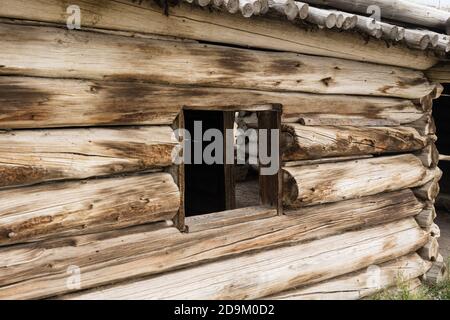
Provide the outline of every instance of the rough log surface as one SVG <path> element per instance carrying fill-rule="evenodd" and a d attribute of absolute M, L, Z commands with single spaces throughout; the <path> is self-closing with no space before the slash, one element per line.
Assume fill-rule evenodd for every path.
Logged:
<path fill-rule="evenodd" d="M 77 182 L 66 182 L 40 185 L 0 191 L 0 245 L 6 245 L 19 242 L 24 242 L 47 238 L 117 229 L 139 224 L 170 219 L 174 217 L 178 210 L 180 201 L 179 191 L 170 174 L 166 173 L 155 173 L 139 176 L 135 176 L 123 178 L 111 178 Z"/>
<path fill-rule="evenodd" d="M 281 104 L 283 109 L 282 118 L 283 122 L 299 122 L 310 125 L 396 126 L 416 121 L 422 118 L 423 114 L 421 107 L 408 100 L 392 98 L 333 95 L 323 95 L 286 92 L 282 93 L 276 92 L 236 89 L 168 86 L 140 83 L 23 77 L 0 76 L 0 128 L 30 128 L 105 125 L 155 125 L 172 124 L 183 106 L 192 109 L 259 110 L 261 105 L 274 104 Z"/>
<path fill-rule="evenodd" d="M 76 265 L 81 268 L 84 289 L 145 275 L 156 274 L 182 267 L 192 266 L 216 259 L 223 259 L 237 254 L 316 240 L 358 228 L 372 226 L 414 216 L 423 208 L 410 190 L 396 192 L 302 209 L 297 211 L 289 211 L 286 216 L 280 216 L 205 230 L 201 230 L 207 223 L 207 217 L 201 221 L 188 217 L 186 222 L 194 233 L 181 233 L 175 228 L 165 228 L 157 230 L 152 226 L 142 226 L 112 232 L 89 235 L 31 244 L 7 247 L 0 249 L 0 298 L 40 298 L 70 292 L 66 285 L 67 274 L 66 270 L 69 265 Z M 216 223 L 213 216 L 211 223 Z"/>
<path fill-rule="evenodd" d="M 370 154 L 397 153 L 412 151 L 422 149 L 427 145 L 428 141 L 427 137 L 421 136 L 416 129 L 407 127 L 371 127 L 369 128 L 341 126 L 306 126 L 298 124 L 283 124 L 284 137 L 287 141 L 283 151 L 283 160 L 290 161 L 309 159 L 316 159 L 329 157 Z"/>
<path fill-rule="evenodd" d="M 423 52 L 410 50 L 402 46 L 388 46 L 384 41 L 372 39 L 368 40 L 359 34 L 326 31 L 306 28 L 300 28 L 288 21 L 282 21 L 265 17 L 254 17 L 246 19 L 238 15 L 232 15 L 217 11 L 203 10 L 199 7 L 183 3 L 176 7 L 171 7 L 169 16 L 162 15 L 162 9 L 151 1 L 144 1 L 139 5 L 131 0 L 86 0 L 78 4 L 83 14 L 83 28 L 92 27 L 104 29 L 129 31 L 133 33 L 138 32 L 223 43 L 260 48 L 327 56 L 401 66 L 416 69 L 426 70 L 437 63 L 437 59 Z M 21 19 L 60 23 L 66 26 L 67 12 L 67 3 L 63 0 L 3 0 L 0 10 L 0 16 Z"/>
<path fill-rule="evenodd" d="M 437 86 L 429 82 L 422 72 L 406 69 L 337 59 L 303 55 L 291 53 L 280 53 L 249 50 L 203 44 L 136 38 L 80 31 L 74 32 L 58 28 L 0 24 L 0 45 L 3 49 L 0 53 L 0 75 L 21 75 L 63 78 L 124 81 L 142 81 L 151 83 L 273 90 L 334 94 L 348 94 L 397 97 L 411 99 L 419 99 L 427 95 Z M 75 52 L 83 52 L 83 58 L 73 54 Z"/>
<path fill-rule="evenodd" d="M 85 292 L 62 298 L 71 299 L 256 299 L 302 285 L 316 283 L 351 272 L 361 269 L 373 264 L 382 263 L 410 253 L 427 240 L 427 235 L 418 226 L 413 218 L 359 231 L 349 232 L 304 244 L 276 249 L 215 262 L 205 265 L 161 275 L 156 277 L 106 288 L 95 289 L 90 292 Z"/>
<path fill-rule="evenodd" d="M 432 263 L 424 260 L 418 255 L 414 253 L 380 265 L 373 265 L 363 270 L 359 271 L 327 281 L 306 287 L 303 287 L 267 297 L 267 299 L 284 300 L 357 300 L 374 294 L 384 289 L 397 285 L 399 281 L 404 282 L 420 277 L 430 269 Z"/>
<path fill-rule="evenodd" d="M 433 179 L 435 173 L 427 171 L 418 158 L 411 154 L 403 155 L 365 159 L 345 162 L 320 164 L 316 165 L 295 167 L 283 167 L 284 173 L 283 197 L 284 205 L 291 207 L 299 207 L 348 199 L 407 188 L 421 185 Z"/>
<path fill-rule="evenodd" d="M 146 170 L 172 165 L 172 150 L 178 143 L 172 129 L 167 126 L 155 126 L 153 127 L 127 128 L 108 129 L 104 128 L 74 129 L 22 130 L 0 132 L 0 187 L 34 184 L 45 181 L 68 179 L 82 179 L 90 177 Z"/>

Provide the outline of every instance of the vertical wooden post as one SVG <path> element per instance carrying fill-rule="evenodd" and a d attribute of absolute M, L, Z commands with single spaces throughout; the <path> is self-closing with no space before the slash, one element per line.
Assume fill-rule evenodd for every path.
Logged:
<path fill-rule="evenodd" d="M 174 224 L 179 230 L 183 232 L 188 231 L 185 224 L 185 174 L 184 163 L 176 166 L 177 168 L 177 182 L 180 193 L 180 207 L 177 215 L 173 219 Z M 178 116 L 174 123 L 174 129 L 185 129 L 184 118 L 184 114 L 183 109 L 178 115 Z M 179 138 L 180 143 L 184 143 L 182 137 Z"/>
<path fill-rule="evenodd" d="M 279 214 L 282 214 L 282 206 L 281 197 L 282 193 L 281 188 L 282 185 L 281 180 L 281 170 L 278 170 L 275 175 L 260 175 L 259 179 L 260 183 L 260 197 L 262 205 L 275 206 Z M 264 111 L 258 112 L 258 129 L 264 129 L 268 130 L 268 150 L 271 150 L 271 136 L 270 129 L 280 129 L 281 125 L 281 116 L 279 110 L 274 110 L 272 111 Z M 281 160 L 280 141 L 278 141 L 279 156 L 278 161 L 279 165 L 281 165 L 280 160 Z M 258 150 L 260 150 L 260 144 L 261 142 L 258 138 Z M 265 166 L 260 163 L 259 164 L 260 168 Z M 279 139 L 282 137 L 279 134 Z"/>
<path fill-rule="evenodd" d="M 236 185 L 235 180 L 234 168 L 234 164 L 227 164 L 226 153 L 229 147 L 229 143 L 233 145 L 233 151 L 234 149 L 234 142 L 232 139 L 230 142 L 226 133 L 227 129 L 233 129 L 235 120 L 235 112 L 231 111 L 224 111 L 223 114 L 223 121 L 224 123 L 223 127 L 224 145 L 224 168 L 225 196 L 225 200 L 226 210 L 231 210 L 236 208 L 235 185 Z M 233 156 L 233 162 L 234 160 L 234 154 Z"/>

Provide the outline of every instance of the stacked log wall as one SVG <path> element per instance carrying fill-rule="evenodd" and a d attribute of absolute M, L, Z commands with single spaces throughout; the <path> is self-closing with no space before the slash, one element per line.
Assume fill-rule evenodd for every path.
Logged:
<path fill-rule="evenodd" d="M 361 298 L 398 282 L 396 270 L 403 271 L 406 280 L 431 279 L 437 261 L 433 204 L 439 172 L 436 166 L 435 133 L 430 111 L 432 100 L 440 95 L 440 86 L 429 81 L 420 70 L 433 65 L 434 58 L 400 47 L 384 48 L 381 41 L 364 42 L 356 36 L 321 30 L 308 31 L 259 16 L 249 22 L 233 15 L 210 13 L 181 3 L 167 18 L 152 4 L 137 5 L 127 1 L 83 1 L 83 30 L 66 31 L 62 1 L 5 1 L 0 10 L 0 219 L 0 298 L 30 299 L 56 297 L 71 298 L 197 298 L 238 299 L 305 297 L 331 297 L 337 288 L 349 288 L 345 298 Z M 189 233 L 181 233 L 170 220 L 176 221 L 183 201 L 179 183 L 173 174 L 172 151 L 178 144 L 172 128 L 182 108 L 256 112 L 274 105 L 282 107 L 284 216 L 263 207 L 186 220 Z M 381 281 L 371 289 L 357 287 L 372 266 L 381 268 Z M 80 267 L 82 283 L 78 289 L 67 287 L 67 267 Z M 249 49 L 233 47 L 244 43 Z"/>

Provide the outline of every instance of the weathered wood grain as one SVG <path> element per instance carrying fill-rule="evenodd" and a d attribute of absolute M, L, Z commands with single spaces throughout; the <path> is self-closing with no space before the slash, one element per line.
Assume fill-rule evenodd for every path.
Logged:
<path fill-rule="evenodd" d="M 412 187 L 420 186 L 434 178 L 434 172 L 427 170 L 419 159 L 412 154 L 382 157 L 335 163 L 328 163 L 308 166 L 290 167 L 283 168 L 284 172 L 283 199 L 285 205 L 291 207 L 300 207 L 323 203 L 332 202 Z"/>
<path fill-rule="evenodd" d="M 64 182 L 4 190 L 0 192 L 0 245 L 5 245 L 67 235 L 72 235 L 116 229 L 143 223 L 166 220 L 174 217 L 178 210 L 180 201 L 179 191 L 170 174 L 164 173 L 155 173 L 146 175 L 121 178 L 112 178 L 84 181 Z"/>
<path fill-rule="evenodd" d="M 329 157 L 371 154 L 396 153 L 406 152 L 418 150 L 423 148 L 427 145 L 428 141 L 427 137 L 421 136 L 414 128 L 406 127 L 372 127 L 330 126 L 306 126 L 299 124 L 284 124 L 282 129 L 286 144 L 283 148 L 283 160 L 288 161 L 311 159 L 317 159 Z"/>
<path fill-rule="evenodd" d="M 141 5 L 131 0 L 85 0 L 77 2 L 82 12 L 82 28 L 93 27 L 101 29 L 129 31 L 133 33 L 147 33 L 238 45 L 242 46 L 327 56 L 401 66 L 410 68 L 426 70 L 438 62 L 433 56 L 420 51 L 410 50 L 403 46 L 395 46 L 387 45 L 384 41 L 367 38 L 356 33 L 351 33 L 305 28 L 301 28 L 286 20 L 266 18 L 261 16 L 246 19 L 239 15 L 233 15 L 215 10 L 206 10 L 202 8 L 184 3 L 170 9 L 170 14 L 166 16 L 162 14 L 162 9 L 151 1 L 142 1 Z M 26 0 L 3 0 L 0 10 L 0 16 L 21 19 L 59 23 L 65 26 L 68 15 L 66 11 L 67 7 L 73 3 L 67 0 L 35 0 L 31 2 Z"/>
<path fill-rule="evenodd" d="M 152 127 L 124 128 L 109 129 L 105 128 L 72 129 L 21 130 L 0 132 L 0 187 L 34 184 L 45 181 L 68 179 L 83 179 L 89 177 L 146 170 L 168 166 L 172 164 L 172 150 L 178 143 L 172 129 L 167 126 L 156 126 Z"/>
<path fill-rule="evenodd" d="M 277 92 L 237 89 L 171 86 L 132 82 L 95 81 L 83 80 L 2 76 L 0 80 L 0 128 L 31 128 L 106 125 L 157 125 L 172 124 L 182 107 L 193 109 L 219 109 L 231 111 L 258 110 L 267 109 L 266 104 L 282 104 L 282 122 L 299 122 L 311 125 L 395 126 L 417 121 L 424 115 L 421 107 L 408 100 L 392 98 L 310 94 L 289 92 Z"/>
<path fill-rule="evenodd" d="M 209 230 L 203 227 L 208 224 L 208 215 L 200 220 L 188 217 L 186 223 L 194 233 L 180 233 L 176 228 L 166 228 L 157 230 L 152 226 L 142 226 L 116 231 L 68 238 L 31 244 L 4 247 L 0 249 L 0 298 L 39 298 L 70 292 L 66 285 L 67 269 L 70 265 L 78 265 L 82 271 L 82 288 L 85 289 L 141 276 L 161 273 L 166 271 L 195 265 L 218 259 L 222 259 L 243 253 L 257 251 L 320 239 L 354 229 L 376 225 L 414 216 L 421 210 L 422 206 L 410 190 L 396 192 L 302 209 L 288 212 L 286 216 L 279 216 L 219 227 L 216 217 L 212 216 Z"/>
<path fill-rule="evenodd" d="M 418 254 L 424 259 L 430 261 L 435 261 L 437 258 L 439 254 L 439 245 L 437 239 L 434 237 L 430 237 L 428 242 L 423 247 L 418 250 Z"/>
<path fill-rule="evenodd" d="M 276 249 L 215 262 L 146 279 L 107 288 L 100 288 L 61 298 L 64 299 L 256 299 L 302 285 L 313 284 L 376 264 L 388 261 L 415 251 L 422 244 L 427 241 L 427 235 L 417 225 L 413 218 L 358 231 L 349 232 L 304 244 Z"/>
<path fill-rule="evenodd" d="M 422 72 L 407 69 L 336 59 L 288 53 L 265 52 L 203 44 L 136 38 L 81 31 L 73 31 L 49 27 L 24 26 L 9 24 L 0 24 L 0 45 L 3 49 L 0 53 L 0 74 L 101 80 L 130 81 L 140 81 L 164 84 L 191 85 L 268 90 L 334 94 L 348 94 L 397 97 L 411 99 L 419 99 L 434 90 L 436 86 L 428 81 Z M 79 55 L 73 53 L 82 53 L 82 60 Z"/>
<path fill-rule="evenodd" d="M 433 263 L 423 260 L 418 254 L 414 253 L 379 265 L 372 265 L 365 269 L 346 275 L 313 285 L 288 291 L 267 297 L 267 299 L 282 300 L 354 300 L 363 298 L 374 294 L 380 291 L 396 285 L 419 277 L 426 273 L 430 268 Z"/>

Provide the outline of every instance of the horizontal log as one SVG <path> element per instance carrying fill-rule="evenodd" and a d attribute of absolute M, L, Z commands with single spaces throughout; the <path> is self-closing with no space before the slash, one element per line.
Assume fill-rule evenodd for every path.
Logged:
<path fill-rule="evenodd" d="M 288 167 L 283 167 L 283 204 L 290 207 L 300 207 L 323 203 L 332 202 L 412 187 L 419 186 L 433 179 L 434 173 L 428 172 L 419 159 L 411 154 L 367 159 L 335 163 L 328 163 L 308 166 Z"/>
<path fill-rule="evenodd" d="M 421 160 L 424 166 L 429 167 L 434 167 L 438 164 L 439 160 L 439 152 L 435 144 L 436 143 L 430 142 L 425 148 L 414 154 Z"/>
<path fill-rule="evenodd" d="M 0 76 L 0 128 L 23 128 L 112 125 L 155 125 L 172 124 L 182 107 L 190 109 L 215 109 L 231 111 L 257 111 L 269 104 L 281 104 L 283 109 L 282 118 L 284 122 L 302 122 L 308 125 L 350 125 L 361 126 L 374 125 L 389 126 L 405 124 L 421 119 L 423 112 L 420 107 L 409 100 L 390 98 L 365 97 L 338 95 L 324 95 L 297 93 L 286 93 L 237 89 L 165 86 L 140 83 L 23 77 Z"/>
<path fill-rule="evenodd" d="M 340 0 L 306 0 L 308 3 L 320 5 L 328 5 L 332 7 L 347 11 L 368 14 L 368 9 L 372 4 L 379 8 L 381 14 L 380 18 L 389 19 L 426 27 L 446 30 L 450 17 L 450 13 L 430 7 L 404 0 L 397 0 L 394 2 L 391 0 L 360 0 L 356 1 Z"/>
<path fill-rule="evenodd" d="M 346 126 L 306 126 L 299 124 L 283 124 L 283 136 L 285 143 L 283 147 L 283 160 L 290 161 L 309 159 L 317 159 L 329 157 L 371 154 L 398 153 L 418 150 L 424 148 L 428 142 L 426 137 L 420 135 L 414 128 L 404 127 L 374 127 L 366 128 Z"/>
<path fill-rule="evenodd" d="M 179 209 L 180 201 L 179 191 L 170 174 L 164 173 L 156 173 L 122 178 L 113 178 L 76 182 L 67 182 L 42 185 L 0 191 L 0 245 L 8 245 L 14 243 L 32 241 L 48 238 L 117 229 L 133 225 L 170 219 L 174 217 Z"/>
<path fill-rule="evenodd" d="M 315 283 L 361 269 L 373 264 L 385 262 L 410 253 L 419 245 L 423 243 L 426 236 L 413 219 L 408 219 L 364 230 L 350 232 L 301 245 L 290 246 L 225 260 L 161 275 L 159 276 L 134 282 L 71 295 L 61 299 L 256 299 L 295 287 Z"/>
<path fill-rule="evenodd" d="M 169 16 L 163 15 L 160 7 L 151 1 L 143 1 L 139 4 L 131 0 L 86 0 L 78 4 L 83 14 L 82 20 L 83 28 L 92 27 L 103 29 L 148 33 L 220 43 L 232 44 L 241 46 L 268 49 L 334 57 L 385 64 L 389 64 L 416 69 L 426 70 L 437 63 L 437 59 L 431 55 L 418 51 L 409 50 L 403 46 L 388 46 L 384 41 L 373 39 L 368 40 L 359 34 L 337 32 L 304 28 L 300 28 L 286 20 L 263 17 L 254 17 L 246 19 L 238 15 L 232 15 L 221 12 L 206 10 L 196 6 L 182 3 L 175 7 L 171 7 Z M 25 0 L 3 0 L 0 10 L 0 16 L 12 18 L 59 23 L 65 26 L 67 17 L 65 0 L 36 0 L 32 2 Z"/>
<path fill-rule="evenodd" d="M 189 233 L 197 232 L 242 223 L 255 220 L 273 217 L 277 215 L 277 211 L 275 208 L 261 207 L 245 207 L 247 208 L 242 208 L 213 213 L 206 215 L 191 216 L 186 218 L 186 223 Z"/>
<path fill-rule="evenodd" d="M 439 245 L 437 239 L 433 237 L 430 237 L 428 242 L 425 245 L 425 246 L 418 250 L 418 254 L 424 259 L 430 261 L 435 261 L 437 258 L 439 254 Z"/>
<path fill-rule="evenodd" d="M 426 75 L 430 80 L 441 83 L 450 83 L 450 65 L 446 62 L 441 62 L 435 66 L 426 71 L 425 70 Z"/>
<path fill-rule="evenodd" d="M 67 276 L 66 269 L 71 265 L 78 265 L 82 271 L 82 287 L 85 289 L 147 275 L 155 274 L 183 267 L 192 266 L 216 259 L 223 259 L 234 255 L 267 249 L 324 238 L 351 230 L 390 222 L 417 215 L 422 207 L 410 190 L 396 192 L 287 212 L 285 216 L 280 216 L 221 227 L 214 225 L 209 229 L 201 230 L 205 225 L 215 223 L 216 219 L 207 216 L 200 221 L 192 217 L 185 219 L 192 233 L 181 233 L 175 228 L 165 228 L 155 231 L 153 226 L 142 226 L 115 231 L 30 244 L 0 248 L 0 298 L 13 298 L 20 299 L 46 297 L 64 293 L 71 292 L 66 285 Z"/>
<path fill-rule="evenodd" d="M 81 31 L 75 31 L 77 36 L 72 36 L 71 32 L 60 28 L 27 26 L 23 25 L 0 24 L 0 45 L 3 49 L 0 53 L 0 74 L 100 80 L 129 81 L 142 81 L 151 83 L 273 90 L 334 94 L 348 94 L 397 97 L 411 99 L 419 99 L 435 89 L 435 85 L 429 82 L 422 72 L 406 69 L 337 59 L 303 55 L 291 53 L 279 53 L 249 50 L 188 42 L 167 41 L 128 37 Z M 83 52 L 83 59 L 79 59 L 73 52 Z"/>
<path fill-rule="evenodd" d="M 420 133 L 423 135 L 435 135 L 436 133 L 436 125 L 434 120 L 430 113 L 426 114 L 424 114 L 420 119 L 410 123 L 409 126 L 413 127 L 414 128 Z"/>
<path fill-rule="evenodd" d="M 353 156 L 333 157 L 310 160 L 306 160 L 292 161 L 283 163 L 284 168 L 285 167 L 295 167 L 299 166 L 310 165 L 326 163 L 330 163 L 343 162 L 353 160 L 366 159 L 374 157 L 371 155 L 361 155 L 359 156 Z"/>
<path fill-rule="evenodd" d="M 172 164 L 172 151 L 178 143 L 172 129 L 167 126 L 109 129 L 96 128 L 84 129 L 21 130 L 0 132 L 0 187 L 34 184 L 45 181 L 68 179 L 77 179 L 121 173 L 147 170 L 155 168 L 168 166 Z"/>
<path fill-rule="evenodd" d="M 433 263 L 424 260 L 415 253 L 380 265 L 373 265 L 363 270 L 313 285 L 292 290 L 267 297 L 267 299 L 280 300 L 354 300 L 363 298 L 374 294 L 380 291 L 396 285 L 400 282 L 408 281 L 417 278 L 427 272 Z"/>
<path fill-rule="evenodd" d="M 440 189 L 438 181 L 434 180 L 433 180 L 422 186 L 414 189 L 415 194 L 419 199 L 426 200 L 434 201 L 439 193 Z"/>

